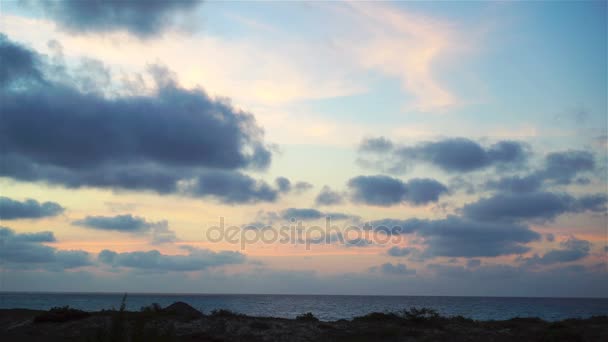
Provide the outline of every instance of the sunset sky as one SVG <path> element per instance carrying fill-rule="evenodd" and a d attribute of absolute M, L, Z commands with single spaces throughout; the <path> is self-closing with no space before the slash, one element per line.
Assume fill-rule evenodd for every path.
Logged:
<path fill-rule="evenodd" d="M 66 291 L 421 295 L 608 296 L 608 239 L 607 2 L 160 2 L 0 1 L 0 291 Z M 238 230 L 234 239 L 215 241 L 212 228 L 221 222 Z M 300 224 L 302 235 L 283 240 L 271 238 Z M 334 229 L 320 239 L 328 216 Z M 245 239 L 271 239 L 249 244 Z"/>

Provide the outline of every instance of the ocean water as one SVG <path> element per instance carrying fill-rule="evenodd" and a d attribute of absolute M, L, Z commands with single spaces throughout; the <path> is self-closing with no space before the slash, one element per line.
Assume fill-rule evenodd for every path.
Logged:
<path fill-rule="evenodd" d="M 215 309 L 227 309 L 248 315 L 293 318 L 301 313 L 310 312 L 322 320 L 326 321 L 351 318 L 373 312 L 393 312 L 412 307 L 427 307 L 437 310 L 440 314 L 448 316 L 459 315 L 480 320 L 499 320 L 517 317 L 538 317 L 550 321 L 571 318 L 582 318 L 598 315 L 608 315 L 608 298 L 597 299 L 593 298 L 526 298 L 504 297 L 452 297 L 430 296 L 358 296 L 324 295 L 258 295 L 172 294 L 127 294 L 127 310 L 138 310 L 143 306 L 155 303 L 165 306 L 177 301 L 183 301 L 200 310 L 207 313 Z M 14 293 L 0 292 L 0 308 L 48 309 L 55 306 L 69 306 L 88 311 L 119 308 L 123 294 L 95 293 Z"/>

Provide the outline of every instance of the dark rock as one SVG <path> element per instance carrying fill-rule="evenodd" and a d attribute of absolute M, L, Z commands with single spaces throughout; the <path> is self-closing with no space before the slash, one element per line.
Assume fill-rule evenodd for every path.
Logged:
<path fill-rule="evenodd" d="M 188 304 L 183 302 L 176 302 L 163 309 L 164 312 L 173 314 L 184 317 L 191 318 L 199 318 L 203 316 L 203 314 Z"/>

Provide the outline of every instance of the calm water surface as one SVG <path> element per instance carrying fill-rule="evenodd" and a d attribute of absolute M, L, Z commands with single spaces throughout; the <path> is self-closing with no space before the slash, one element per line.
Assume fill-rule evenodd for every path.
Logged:
<path fill-rule="evenodd" d="M 372 312 L 392 312 L 412 307 L 428 307 L 436 310 L 443 315 L 460 315 L 480 320 L 497 319 L 508 319 L 514 317 L 538 317 L 548 320 L 559 320 L 567 318 L 583 318 L 595 315 L 608 315 L 608 298 L 600 299 L 570 298 L 530 298 L 496 297 L 377 296 L 292 295 L 207 295 L 149 294 L 129 294 L 127 300 L 127 309 L 136 310 L 155 302 L 165 306 L 177 301 L 183 301 L 204 312 L 209 312 L 215 309 L 227 309 L 253 316 L 268 316 L 290 318 L 305 312 L 311 312 L 322 320 L 348 319 Z M 116 308 L 120 306 L 122 294 L 88 293 L 84 294 L 72 293 L 0 293 L 0 308 L 15 308 L 48 309 L 55 306 L 68 306 L 89 311 Z"/>

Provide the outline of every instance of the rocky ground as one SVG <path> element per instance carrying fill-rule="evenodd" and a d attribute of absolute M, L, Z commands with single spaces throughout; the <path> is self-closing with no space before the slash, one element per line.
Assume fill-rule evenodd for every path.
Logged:
<path fill-rule="evenodd" d="M 550 322 L 534 318 L 518 318 L 502 321 L 475 321 L 460 317 L 442 318 L 431 310 L 410 310 L 397 314 L 374 313 L 353 319 L 330 322 L 319 321 L 310 314 L 300 316 L 296 319 L 287 319 L 264 317 L 251 317 L 223 310 L 203 314 L 184 303 L 176 303 L 166 308 L 155 305 L 144 308 L 139 312 L 129 312 L 122 309 L 89 313 L 65 307 L 44 311 L 18 309 L 0 310 L 0 341 L 225 341 L 515 341 L 608 341 L 608 316 Z"/>

